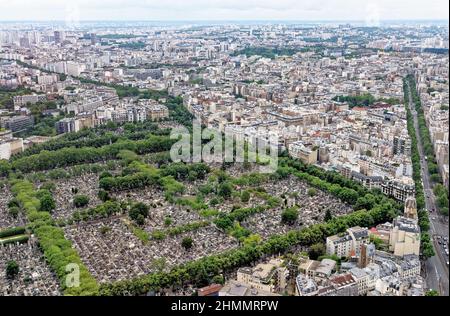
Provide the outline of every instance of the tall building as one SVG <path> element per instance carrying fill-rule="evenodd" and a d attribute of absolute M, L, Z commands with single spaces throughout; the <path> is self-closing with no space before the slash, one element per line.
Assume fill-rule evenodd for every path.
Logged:
<path fill-rule="evenodd" d="M 2 131 L 0 129 L 0 159 L 8 159 L 13 155 L 22 151 L 23 151 L 23 139 L 21 138 L 16 138 L 12 136 L 12 132 L 10 130 Z"/>
<path fill-rule="evenodd" d="M 27 105 L 28 103 L 32 104 L 36 104 L 36 103 L 45 101 L 46 99 L 46 95 L 42 94 L 38 95 L 39 94 L 32 94 L 28 95 L 13 96 L 13 101 L 15 109 L 17 108 L 15 107 L 21 107 Z"/>
<path fill-rule="evenodd" d="M 166 118 L 169 117 L 169 112 L 168 108 L 164 105 L 160 104 L 152 104 L 148 106 L 147 107 L 147 118 L 152 120 L 155 121 L 161 120 Z"/>
<path fill-rule="evenodd" d="M 31 116 L 19 115 L 21 116 L 14 116 L 5 121 L 5 127 L 13 132 L 21 131 L 31 127 L 34 125 L 34 118 L 35 117 Z"/>
<path fill-rule="evenodd" d="M 54 31 L 54 37 L 55 43 L 62 43 L 65 39 L 65 35 L 63 31 Z"/>
<path fill-rule="evenodd" d="M 237 273 L 237 280 L 239 283 L 247 285 L 254 289 L 270 293 L 274 293 L 283 291 L 287 285 L 287 278 L 289 273 L 286 267 L 282 267 L 282 261 L 274 259 L 266 264 L 259 264 L 253 268 L 240 268 Z"/>
<path fill-rule="evenodd" d="M 327 254 L 332 255 L 336 255 L 339 257 L 349 257 L 354 255 L 359 254 L 362 244 L 367 243 L 369 239 L 369 234 L 367 228 L 362 228 L 358 226 L 347 229 L 345 233 L 327 237 L 326 242 L 326 248 Z"/>
<path fill-rule="evenodd" d="M 407 156 L 411 155 L 411 141 L 409 137 L 403 136 L 394 136 L 393 143 L 393 153 L 396 155 L 402 154 Z"/>
<path fill-rule="evenodd" d="M 393 252 L 395 256 L 403 257 L 403 256 L 412 254 L 419 255 L 420 251 L 420 229 L 418 225 L 417 220 L 400 216 L 395 219 L 394 218 L 393 227 L 390 233 L 389 248 Z"/>
<path fill-rule="evenodd" d="M 47 75 L 43 75 L 37 76 L 38 84 L 43 85 L 49 85 L 58 82 L 58 75 L 54 74 L 45 74 Z"/>
<path fill-rule="evenodd" d="M 75 76 L 75 77 L 79 76 L 81 72 L 81 68 L 79 64 L 74 62 L 68 61 L 66 64 L 67 69 L 66 73 L 71 76 Z"/>
<path fill-rule="evenodd" d="M 96 34 L 95 33 L 91 33 L 90 35 L 91 45 L 96 45 L 98 42 L 98 38 Z"/>
<path fill-rule="evenodd" d="M 400 179 L 393 179 L 383 182 L 381 186 L 382 191 L 384 195 L 390 196 L 400 201 L 404 202 L 410 196 L 415 196 L 415 186 L 413 180 L 410 178 L 404 177 Z"/>
<path fill-rule="evenodd" d="M 361 248 L 360 253 L 360 255 L 358 259 L 358 267 L 361 268 L 365 268 L 370 263 L 372 263 L 375 255 L 375 245 L 373 244 L 363 244 L 359 247 Z"/>
<path fill-rule="evenodd" d="M 116 123 L 123 123 L 128 121 L 128 113 L 126 109 L 124 108 L 117 108 L 111 112 L 111 120 Z"/>
<path fill-rule="evenodd" d="M 147 115 L 146 110 L 144 107 L 140 106 L 136 106 L 132 105 L 134 106 L 129 106 L 126 108 L 127 114 L 127 121 L 130 122 L 143 122 L 147 119 Z"/>
<path fill-rule="evenodd" d="M 317 149 L 313 148 L 307 147 L 300 141 L 292 143 L 289 146 L 289 154 L 293 157 L 299 159 L 306 164 L 315 164 L 317 161 L 318 152 Z"/>

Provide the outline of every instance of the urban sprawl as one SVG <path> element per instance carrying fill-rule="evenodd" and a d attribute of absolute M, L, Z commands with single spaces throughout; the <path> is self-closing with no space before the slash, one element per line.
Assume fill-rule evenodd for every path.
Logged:
<path fill-rule="evenodd" d="M 270 24 L 164 25 L 140 23 L 82 23 L 74 28 L 56 23 L 0 23 L 0 295 L 58 295 L 339 296 L 405 296 L 448 295 L 449 75 L 448 26 L 403 24 L 368 27 L 346 24 Z M 182 127 L 192 131 L 194 121 L 219 133 L 237 135 L 249 146 L 274 136 L 277 140 L 278 164 L 273 173 L 260 173 L 264 161 L 224 162 L 173 162 L 169 152 L 177 140 L 170 136 L 172 129 Z M 71 285 L 68 278 L 80 281 Z"/>

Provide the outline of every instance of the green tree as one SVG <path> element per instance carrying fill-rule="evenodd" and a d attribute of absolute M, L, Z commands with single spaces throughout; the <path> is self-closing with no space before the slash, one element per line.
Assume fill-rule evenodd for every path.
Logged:
<path fill-rule="evenodd" d="M 220 203 L 218 198 L 215 197 L 211 199 L 209 203 L 211 207 L 212 206 L 215 206 L 219 204 Z"/>
<path fill-rule="evenodd" d="M 247 203 L 249 201 L 250 197 L 250 193 L 246 190 L 242 192 L 241 196 L 241 200 L 243 203 Z"/>
<path fill-rule="evenodd" d="M 288 224 L 292 224 L 296 222 L 298 218 L 299 213 L 297 208 L 295 207 L 291 207 L 293 208 L 288 208 L 283 211 L 281 215 L 282 221 L 284 223 Z"/>
<path fill-rule="evenodd" d="M 149 214 L 149 208 L 146 204 L 139 202 L 134 204 L 131 208 L 129 212 L 129 217 L 133 220 L 139 225 L 143 225 L 145 222 L 145 218 L 147 218 Z"/>
<path fill-rule="evenodd" d="M 143 226 L 145 223 L 145 217 L 141 214 L 137 214 L 135 218 L 134 219 L 135 223 L 140 226 Z"/>
<path fill-rule="evenodd" d="M 109 177 L 113 177 L 113 176 L 110 172 L 106 171 L 105 171 L 101 173 L 99 177 L 99 179 L 107 178 Z"/>
<path fill-rule="evenodd" d="M 20 210 L 20 208 L 16 206 L 11 206 L 13 207 L 9 207 L 8 211 L 10 216 L 11 215 L 13 218 L 17 218 L 19 214 Z"/>
<path fill-rule="evenodd" d="M 310 188 L 307 190 L 307 194 L 311 197 L 316 195 L 317 194 L 317 190 L 314 188 Z"/>
<path fill-rule="evenodd" d="M 384 244 L 383 240 L 377 236 L 373 235 L 370 236 L 370 241 L 374 244 L 376 249 L 379 250 L 385 250 L 383 249 Z"/>
<path fill-rule="evenodd" d="M 40 210 L 46 212 L 51 212 L 56 208 L 56 204 L 51 194 L 49 193 L 45 194 L 40 197 Z"/>
<path fill-rule="evenodd" d="M 430 179 L 433 181 L 431 182 L 438 183 L 442 181 L 442 180 L 441 176 L 439 174 L 435 173 L 433 174 L 431 174 Z"/>
<path fill-rule="evenodd" d="M 425 295 L 426 296 L 439 296 L 439 295 L 438 291 L 431 289 L 433 290 L 428 290 Z"/>
<path fill-rule="evenodd" d="M 98 193 L 98 197 L 101 201 L 105 202 L 109 200 L 110 200 L 110 196 L 109 196 L 108 192 L 102 189 L 100 189 Z"/>
<path fill-rule="evenodd" d="M 118 153 L 117 157 L 119 158 L 127 165 L 134 161 L 139 161 L 140 159 L 140 157 L 134 152 L 130 150 L 122 150 Z"/>
<path fill-rule="evenodd" d="M 222 286 L 225 282 L 224 276 L 222 275 L 215 275 L 212 279 L 212 283 L 217 284 L 221 284 Z"/>
<path fill-rule="evenodd" d="M 55 183 L 51 182 L 48 182 L 44 183 L 41 187 L 42 190 L 46 190 L 50 192 L 55 192 L 53 191 L 57 188 L 56 187 Z"/>
<path fill-rule="evenodd" d="M 441 195 L 437 197 L 437 202 L 438 206 L 442 208 L 443 207 L 449 207 L 449 200 L 447 196 L 445 195 Z"/>
<path fill-rule="evenodd" d="M 73 203 L 76 208 L 81 208 L 87 206 L 89 202 L 89 197 L 85 195 L 76 195 L 75 197 L 74 195 Z"/>
<path fill-rule="evenodd" d="M 262 239 L 260 235 L 256 234 L 251 234 L 243 240 L 243 244 L 246 246 L 250 246 L 254 247 L 259 244 L 261 243 Z"/>
<path fill-rule="evenodd" d="M 182 247 L 186 249 L 187 250 L 191 248 L 192 248 L 193 244 L 193 242 L 192 238 L 188 237 L 184 237 L 186 238 L 183 238 L 182 243 L 181 242 Z"/>
<path fill-rule="evenodd" d="M 0 159 L 0 176 L 8 176 L 11 170 L 11 166 L 9 162 L 8 161 L 4 159 Z"/>
<path fill-rule="evenodd" d="M 8 279 L 14 279 L 18 274 L 20 270 L 19 266 L 16 261 L 12 260 L 10 261 L 8 261 L 6 267 L 6 275 Z"/>
<path fill-rule="evenodd" d="M 330 209 L 327 209 L 324 217 L 324 221 L 327 222 L 331 220 L 332 220 L 333 217 L 331 212 Z"/>
<path fill-rule="evenodd" d="M 313 260 L 317 260 L 319 257 L 324 255 L 326 250 L 325 249 L 325 245 L 322 243 L 318 243 L 311 245 L 308 251 L 309 258 Z"/>
<path fill-rule="evenodd" d="M 225 199 L 229 198 L 231 196 L 233 189 L 232 185 L 230 183 L 226 182 L 223 182 L 219 185 L 218 190 L 218 195 L 224 198 Z"/>
<path fill-rule="evenodd" d="M 164 220 L 164 225 L 166 226 L 170 226 L 172 223 L 172 218 L 170 217 L 166 217 Z"/>
<path fill-rule="evenodd" d="M 434 256 L 435 254 L 434 250 L 430 237 L 428 233 L 425 232 L 421 234 L 421 250 L 422 254 L 425 258 L 429 258 Z"/>
<path fill-rule="evenodd" d="M 429 258 L 434 256 L 435 254 L 433 247 L 431 243 L 422 243 L 422 253 L 425 258 Z"/>

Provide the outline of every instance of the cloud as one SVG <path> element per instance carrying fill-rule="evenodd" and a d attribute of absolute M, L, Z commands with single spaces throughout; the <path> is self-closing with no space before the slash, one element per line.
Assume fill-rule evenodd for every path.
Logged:
<path fill-rule="evenodd" d="M 195 20 L 199 19 L 208 20 L 260 20 L 264 19 L 277 20 L 360 20 L 365 21 L 369 24 L 376 24 L 383 20 L 396 19 L 448 19 L 448 0 L 371 0 L 367 1 L 355 0 L 0 0 L 0 20 L 64 20 L 68 6 L 76 9 L 81 20 Z"/>

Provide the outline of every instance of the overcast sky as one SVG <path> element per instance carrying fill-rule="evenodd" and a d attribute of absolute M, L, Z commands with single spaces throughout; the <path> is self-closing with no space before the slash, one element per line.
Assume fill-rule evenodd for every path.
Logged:
<path fill-rule="evenodd" d="M 440 19 L 449 20 L 449 0 L 443 0 L 0 0 L 0 20 L 89 20 L 154 20 L 158 21 L 171 20 L 294 20 L 298 21 L 315 20 L 349 20 L 368 21 L 426 19 Z"/>

